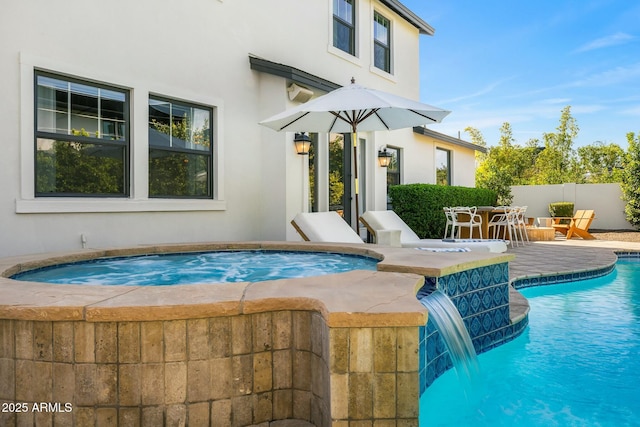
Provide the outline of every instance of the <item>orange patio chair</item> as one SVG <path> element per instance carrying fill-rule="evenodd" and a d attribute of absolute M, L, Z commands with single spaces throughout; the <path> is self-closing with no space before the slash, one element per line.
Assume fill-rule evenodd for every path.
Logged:
<path fill-rule="evenodd" d="M 593 210 L 578 210 L 572 218 L 566 218 L 558 217 L 554 218 L 553 228 L 557 231 L 565 235 L 568 240 L 575 235 L 587 240 L 596 239 L 588 231 L 592 222 L 595 217 L 595 214 Z M 569 224 L 563 224 L 559 222 L 564 219 L 570 219 Z"/>

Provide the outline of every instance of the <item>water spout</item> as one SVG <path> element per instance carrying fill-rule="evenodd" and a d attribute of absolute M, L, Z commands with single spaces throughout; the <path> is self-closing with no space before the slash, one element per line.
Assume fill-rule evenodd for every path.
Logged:
<path fill-rule="evenodd" d="M 476 353 L 470 336 L 465 326 L 464 322 L 457 309 L 449 297 L 437 289 L 433 292 L 420 298 L 421 303 L 429 310 L 429 320 L 433 321 L 449 352 L 454 367 L 458 375 L 462 379 L 473 379 L 479 372 L 479 367 Z"/>

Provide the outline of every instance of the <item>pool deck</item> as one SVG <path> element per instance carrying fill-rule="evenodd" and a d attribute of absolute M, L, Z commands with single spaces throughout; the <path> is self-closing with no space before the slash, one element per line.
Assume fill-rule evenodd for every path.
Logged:
<path fill-rule="evenodd" d="M 558 239 L 550 241 L 531 242 L 523 246 L 513 248 L 509 247 L 507 252 L 516 256 L 514 260 L 510 262 L 510 280 L 524 277 L 538 275 L 563 274 L 596 269 L 608 266 L 616 260 L 614 251 L 640 251 L 640 243 L 597 240 L 570 239 Z"/>
<path fill-rule="evenodd" d="M 598 240 L 567 239 L 556 237 L 556 240 L 531 242 L 514 248 L 508 247 L 507 253 L 515 255 L 515 259 L 510 262 L 509 274 L 511 281 L 522 278 L 565 274 L 602 269 L 611 265 L 616 262 L 615 251 L 640 251 L 640 243 Z M 528 304 L 524 297 L 512 287 L 510 295 L 510 317 L 514 323 L 528 312 Z"/>

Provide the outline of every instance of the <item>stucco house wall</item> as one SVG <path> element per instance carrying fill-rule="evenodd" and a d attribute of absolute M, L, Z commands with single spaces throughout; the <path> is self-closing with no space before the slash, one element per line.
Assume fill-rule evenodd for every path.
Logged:
<path fill-rule="evenodd" d="M 400 15 L 395 1 L 361 0 L 357 2 L 357 57 L 347 55 L 332 46 L 332 0 L 252 2 L 250 8 L 241 2 L 217 0 L 197 0 L 188 4 L 146 0 L 133 2 L 118 0 L 103 4 L 73 0 L 59 2 L 9 2 L 0 15 L 0 93 L 4 94 L 0 110 L 3 153 L 0 160 L 0 256 L 148 243 L 298 239 L 289 223 L 294 214 L 308 209 L 308 172 L 306 163 L 294 152 L 291 133 L 278 133 L 258 125 L 260 120 L 298 104 L 287 97 L 287 88 L 297 77 L 285 77 L 252 69 L 251 58 L 260 58 L 337 85 L 347 85 L 353 76 L 360 84 L 418 99 L 419 90 L 419 43 L 425 41 L 415 23 Z M 36 197 L 34 187 L 34 70 L 44 70 L 63 76 L 117 87 L 129 91 L 131 116 L 130 157 L 130 194 L 126 197 Z M 214 134 L 213 199 L 168 199 L 148 198 L 148 101 L 150 94 L 212 107 L 214 112 Z M 386 189 L 385 170 L 375 164 L 378 149 L 391 141 L 403 148 L 407 163 L 403 182 L 431 182 L 431 146 L 410 130 L 359 135 L 367 140 L 365 209 L 384 208 Z M 392 22 L 393 66 L 391 75 L 372 66 L 372 24 L 374 10 L 383 14 Z M 454 146 L 455 185 L 474 185 L 469 176 L 458 176 L 473 156 L 473 151 Z M 311 89 L 316 97 L 331 89 L 322 85 Z"/>

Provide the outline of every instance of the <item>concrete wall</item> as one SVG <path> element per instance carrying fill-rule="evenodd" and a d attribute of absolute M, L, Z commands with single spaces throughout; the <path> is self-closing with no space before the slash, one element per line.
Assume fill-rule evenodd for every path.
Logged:
<path fill-rule="evenodd" d="M 596 217 L 591 225 L 591 229 L 616 230 L 633 229 L 632 225 L 626 220 L 624 211 L 625 203 L 622 199 L 622 193 L 619 184 L 578 184 L 569 183 L 565 184 L 529 186 L 512 186 L 512 193 L 514 197 L 512 204 L 519 206 L 528 206 L 526 217 L 549 217 L 548 204 L 554 202 L 573 202 L 575 205 L 574 209 L 591 209 L 595 211 Z"/>

